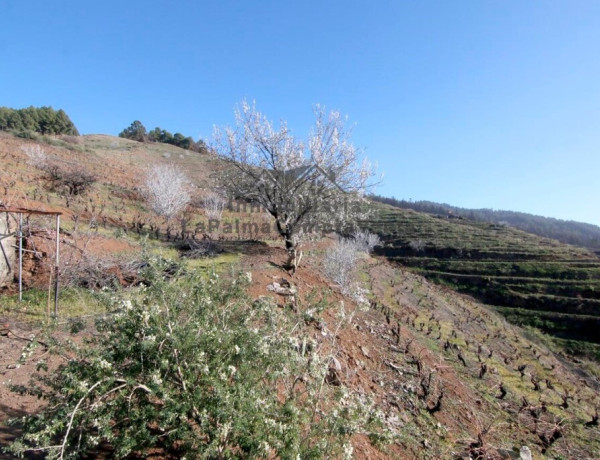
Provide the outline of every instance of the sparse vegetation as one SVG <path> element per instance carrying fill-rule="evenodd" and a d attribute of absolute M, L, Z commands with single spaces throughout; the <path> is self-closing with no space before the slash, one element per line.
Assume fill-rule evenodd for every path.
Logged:
<path fill-rule="evenodd" d="M 47 154 L 39 144 L 27 145 L 22 149 L 29 159 L 29 163 L 44 172 L 44 179 L 48 188 L 55 191 L 70 197 L 84 194 L 96 181 L 96 177 L 80 166 L 69 166 L 65 165 L 57 159 Z M 67 200 L 67 205 L 71 202 Z"/>
<path fill-rule="evenodd" d="M 81 195 L 87 191 L 96 181 L 96 177 L 92 174 L 88 173 L 85 169 L 77 168 L 69 170 L 58 164 L 49 164 L 44 169 L 46 174 L 45 179 L 52 190 L 61 191 L 69 196 L 76 196 Z"/>

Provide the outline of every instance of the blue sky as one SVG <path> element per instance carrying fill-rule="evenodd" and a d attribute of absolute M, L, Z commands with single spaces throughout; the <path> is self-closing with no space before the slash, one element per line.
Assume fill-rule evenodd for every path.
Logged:
<path fill-rule="evenodd" d="M 386 175 L 378 193 L 399 198 L 445 202 L 459 206 L 515 210 L 600 224 L 600 1 L 531 1 L 295 1 L 81 1 L 3 0 L 0 24 L 0 105 L 16 108 L 47 105 L 66 110 L 82 133 L 116 134 L 137 118 L 149 129 L 156 127 L 210 140 L 213 126 L 233 123 L 233 106 L 243 99 L 256 100 L 258 108 L 273 119 L 285 119 L 298 136 L 306 135 L 312 120 L 312 104 L 319 103 L 347 114 L 354 127 L 353 140 Z"/>

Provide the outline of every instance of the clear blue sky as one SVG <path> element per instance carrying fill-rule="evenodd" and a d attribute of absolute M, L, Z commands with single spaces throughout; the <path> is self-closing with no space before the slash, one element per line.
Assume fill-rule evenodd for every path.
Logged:
<path fill-rule="evenodd" d="M 355 125 L 353 139 L 386 175 L 378 193 L 399 198 L 445 202 L 460 206 L 515 210 L 600 224 L 600 1 L 468 1 L 464 0 L 414 1 L 263 1 L 162 1 L 2 0 L 0 15 L 0 105 L 16 108 L 47 105 L 66 110 L 82 133 L 116 134 L 137 118 L 149 129 L 156 127 L 210 140 L 213 126 L 233 123 L 233 106 L 244 98 L 256 100 L 259 109 L 274 119 L 285 119 L 298 135 L 305 135 L 312 120 L 312 104 L 319 103 L 347 114 Z"/>

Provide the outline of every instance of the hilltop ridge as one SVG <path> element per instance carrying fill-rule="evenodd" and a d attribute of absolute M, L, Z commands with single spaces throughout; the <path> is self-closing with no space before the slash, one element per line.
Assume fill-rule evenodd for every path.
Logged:
<path fill-rule="evenodd" d="M 369 197 L 378 202 L 404 209 L 409 209 L 434 215 L 450 218 L 466 218 L 472 221 L 488 222 L 499 225 L 510 226 L 544 237 L 552 238 L 567 244 L 586 247 L 600 253 L 600 227 L 592 224 L 569 220 L 565 220 L 519 212 L 503 210 L 462 208 L 443 203 L 438 203 L 427 201 L 409 201 L 375 195 Z"/>

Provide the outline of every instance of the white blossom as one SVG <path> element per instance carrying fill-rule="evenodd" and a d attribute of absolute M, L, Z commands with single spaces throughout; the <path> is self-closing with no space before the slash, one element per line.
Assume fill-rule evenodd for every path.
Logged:
<path fill-rule="evenodd" d="M 366 209 L 362 197 L 374 173 L 369 161 L 360 161 L 360 152 L 351 144 L 350 137 L 351 131 L 344 127 L 345 118 L 335 111 L 326 114 L 322 107 L 316 106 L 314 111 L 316 120 L 313 128 L 306 141 L 302 141 L 295 137 L 283 121 L 276 130 L 269 120 L 245 101 L 235 110 L 236 128 L 215 129 L 216 150 L 233 166 L 222 175 L 223 183 L 229 195 L 251 201 L 265 209 L 275 220 L 278 232 L 284 238 L 294 266 L 298 263 L 296 256 L 297 241 L 296 236 L 303 231 L 307 233 L 327 231 L 354 226 L 356 217 Z"/>
<path fill-rule="evenodd" d="M 26 145 L 21 147 L 21 150 L 25 153 L 28 158 L 28 163 L 33 166 L 42 169 L 47 166 L 49 161 L 48 156 L 44 150 L 38 143 L 34 145 Z"/>
<path fill-rule="evenodd" d="M 144 194 L 151 208 L 159 215 L 169 220 L 184 209 L 190 201 L 191 197 L 189 192 L 190 184 L 184 173 L 174 166 L 170 165 L 156 165 L 148 171 L 144 186 Z"/>

